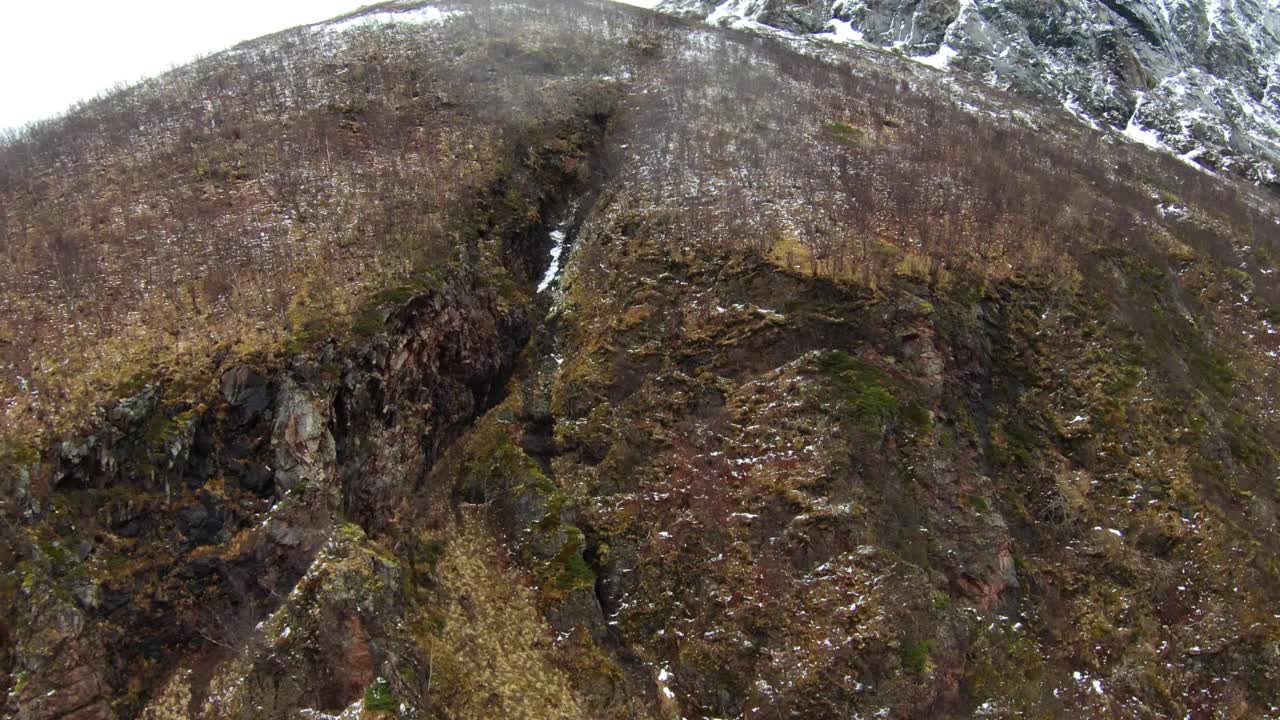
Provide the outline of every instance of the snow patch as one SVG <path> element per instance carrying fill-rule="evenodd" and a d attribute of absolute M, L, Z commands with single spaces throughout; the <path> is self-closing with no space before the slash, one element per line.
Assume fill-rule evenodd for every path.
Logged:
<path fill-rule="evenodd" d="M 751 19 L 751 0 L 728 0 L 717 6 L 707 18 L 707 22 L 713 25 L 728 25 L 744 19 Z"/>
<path fill-rule="evenodd" d="M 937 51 L 931 55 L 911 57 L 917 62 L 944 71 L 949 69 L 950 64 L 960 53 L 950 43 L 955 37 L 957 32 L 967 20 L 967 16 L 974 6 L 974 0 L 961 0 L 955 18 L 944 31 L 941 42 Z"/>
<path fill-rule="evenodd" d="M 1094 119 L 1087 114 L 1079 105 L 1076 96 L 1069 94 L 1063 102 L 1064 109 L 1078 120 L 1095 130 L 1101 130 L 1101 128 Z"/>
<path fill-rule="evenodd" d="M 1156 150 L 1164 150 L 1165 147 L 1156 133 L 1142 126 L 1137 119 L 1138 110 L 1136 108 L 1134 113 L 1130 118 L 1122 134 L 1128 139 Z"/>
<path fill-rule="evenodd" d="M 549 234 L 553 242 L 550 252 L 550 262 L 542 280 L 537 288 L 538 293 L 543 292 L 554 280 L 558 274 L 560 269 L 560 260 L 564 247 L 564 243 L 566 236 L 564 231 L 560 229 L 556 229 Z"/>
<path fill-rule="evenodd" d="M 451 17 L 461 14 L 460 12 L 442 10 L 436 7 L 429 6 L 416 9 L 400 11 L 392 10 L 363 15 L 322 26 L 324 31 L 332 33 L 343 32 L 355 27 L 391 23 L 426 24 L 439 24 Z"/>
<path fill-rule="evenodd" d="M 828 24 L 835 41 L 845 43 L 859 45 L 866 45 L 865 34 L 853 26 L 851 22 L 833 18 Z"/>
<path fill-rule="evenodd" d="M 949 45 L 944 44 L 939 47 L 937 52 L 927 56 L 917 56 L 910 58 L 919 63 L 944 71 L 948 70 L 951 61 L 960 53 Z"/>

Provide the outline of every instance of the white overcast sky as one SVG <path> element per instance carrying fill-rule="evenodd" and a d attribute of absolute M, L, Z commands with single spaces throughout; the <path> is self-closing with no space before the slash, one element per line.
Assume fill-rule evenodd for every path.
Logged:
<path fill-rule="evenodd" d="M 0 129 L 16 127 L 59 114 L 75 102 L 93 97 L 119 83 L 129 84 L 195 58 L 268 33 L 330 18 L 370 3 L 374 0 L 57 0 L 53 1 L 28 0 L 4 3 L 0 21 Z M 621 0 L 635 5 L 653 6 L 657 0 Z"/>

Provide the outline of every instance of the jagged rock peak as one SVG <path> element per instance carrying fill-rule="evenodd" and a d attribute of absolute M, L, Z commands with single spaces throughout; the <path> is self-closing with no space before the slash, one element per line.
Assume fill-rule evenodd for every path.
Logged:
<path fill-rule="evenodd" d="M 741 27 L 763 25 L 794 33 L 829 37 L 835 41 L 894 50 L 943 70 L 958 68 L 996 86 L 1055 100 L 1087 123 L 1116 129 L 1132 139 L 1215 170 L 1230 170 L 1267 185 L 1280 181 L 1276 168 L 1280 160 L 1280 3 L 1270 0 L 839 0 L 832 2 L 805 0 L 665 0 L 658 9 L 673 14 L 702 17 L 715 24 Z"/>

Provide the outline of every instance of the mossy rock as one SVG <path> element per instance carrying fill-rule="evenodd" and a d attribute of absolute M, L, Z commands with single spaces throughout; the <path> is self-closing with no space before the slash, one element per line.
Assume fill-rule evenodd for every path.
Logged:
<path fill-rule="evenodd" d="M 922 674 L 932 669 L 932 664 L 930 656 L 931 646 L 929 641 L 925 640 L 908 646 L 903 649 L 901 657 L 903 669 L 909 673 Z"/>
<path fill-rule="evenodd" d="M 564 592 L 587 588 L 593 588 L 596 580 L 596 574 L 583 555 L 585 548 L 585 536 L 578 527 L 568 526 L 564 528 L 566 541 L 558 554 L 551 562 L 551 569 L 554 574 L 554 586 Z"/>
<path fill-rule="evenodd" d="M 881 432 L 901 418 L 903 414 L 903 405 L 899 397 L 903 389 L 886 373 L 878 367 L 840 351 L 823 353 L 818 360 L 818 369 L 836 386 L 841 407 L 849 417 L 865 430 L 872 432 Z M 915 406 L 910 413 L 912 426 L 919 427 L 931 423 L 931 416 L 920 406 Z"/>
<path fill-rule="evenodd" d="M 364 706 L 365 710 L 377 712 L 388 712 L 395 711 L 399 704 L 390 684 L 386 679 L 379 677 L 366 689 L 364 697 Z"/>

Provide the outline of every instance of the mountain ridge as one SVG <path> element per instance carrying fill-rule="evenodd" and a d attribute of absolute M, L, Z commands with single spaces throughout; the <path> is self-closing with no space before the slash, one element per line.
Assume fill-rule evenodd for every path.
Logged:
<path fill-rule="evenodd" d="M 1236 172 L 1257 183 L 1275 186 L 1280 155 L 1280 6 L 1259 0 L 1114 1 L 1088 0 L 1036 3 L 1008 0 L 868 2 L 840 0 L 831 3 L 788 0 L 665 0 L 658 10 L 727 25 L 754 23 L 791 32 L 895 51 L 943 70 L 954 67 L 987 84 L 1053 100 L 1087 123 L 1110 128 L 1134 140 L 1210 169 Z"/>

